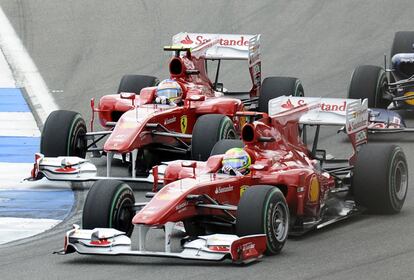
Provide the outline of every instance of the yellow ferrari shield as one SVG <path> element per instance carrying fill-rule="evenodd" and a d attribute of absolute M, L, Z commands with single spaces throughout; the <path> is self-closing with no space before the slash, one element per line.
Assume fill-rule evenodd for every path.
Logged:
<path fill-rule="evenodd" d="M 187 117 L 188 116 L 185 115 L 181 116 L 180 121 L 181 127 L 181 131 L 182 133 L 186 133 L 187 127 Z"/>

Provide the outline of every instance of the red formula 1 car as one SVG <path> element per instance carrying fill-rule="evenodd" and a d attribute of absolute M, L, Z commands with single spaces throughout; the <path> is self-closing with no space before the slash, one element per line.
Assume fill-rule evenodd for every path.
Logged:
<path fill-rule="evenodd" d="M 120 181 L 110 180 L 96 181 L 85 201 L 82 224 L 83 230 L 78 225 L 66 233 L 63 254 L 75 252 L 83 254 L 157 256 L 216 261 L 228 258 L 235 262 L 247 262 L 257 259 L 263 254 L 276 254 L 281 251 L 289 234 L 302 234 L 306 231 L 324 226 L 352 215 L 366 209 L 374 213 L 396 213 L 400 211 L 405 200 L 408 184 L 408 168 L 404 153 L 399 146 L 392 144 L 367 144 L 368 112 L 367 101 L 345 99 L 280 97 L 269 101 L 269 113 L 239 112 L 240 116 L 248 116 L 248 122 L 242 129 L 242 140 L 221 140 L 214 147 L 208 161 L 174 161 L 168 165 L 164 178 L 165 186 L 160 190 L 149 193 L 150 202 L 136 203 L 131 187 Z M 326 125 L 344 126 L 354 149 L 349 159 L 334 159 L 327 157 L 327 151 L 318 149 L 319 128 Z M 228 149 L 241 146 L 251 159 L 249 173 L 224 173 L 223 155 Z M 147 233 L 156 228 L 165 230 L 164 251 L 150 251 L 146 243 Z M 174 226 L 182 221 L 187 235 L 182 241 L 182 250 L 177 252 L 172 250 L 171 237 Z M 309 126 L 316 126 L 314 141 L 310 150 L 299 137 Z M 130 239 L 133 229 L 137 237 Z"/>
<path fill-rule="evenodd" d="M 87 180 L 95 177 L 96 170 L 93 165 L 86 163 L 84 159 L 87 152 L 91 152 L 94 157 L 107 156 L 107 176 L 111 176 L 111 161 L 115 154 L 132 165 L 132 178 L 138 173 L 146 174 L 152 166 L 161 161 L 180 158 L 191 158 L 199 160 L 206 160 L 213 145 L 220 139 L 239 137 L 241 124 L 235 114 L 239 111 L 254 109 L 267 113 L 267 104 L 271 97 L 287 94 L 286 87 L 292 88 L 291 84 L 296 85 L 288 94 L 299 96 L 303 96 L 303 87 L 298 79 L 286 77 L 270 77 L 261 82 L 260 35 L 235 35 L 178 33 L 173 38 L 174 45 L 164 49 L 175 52 L 169 63 L 170 78 L 156 86 L 156 77 L 133 75 L 127 75 L 122 78 L 117 94 L 102 96 L 97 109 L 92 99 L 91 106 L 94 113 L 98 113 L 100 122 L 105 131 L 93 131 L 94 116 L 91 121 L 91 131 L 87 132 L 85 122 L 79 114 L 75 112 L 61 110 L 53 112 L 48 118 L 43 128 L 40 151 L 42 155 L 38 155 L 38 166 L 46 167 L 40 172 L 35 168 L 33 175 L 34 179 L 40 173 L 52 180 Z M 218 80 L 221 60 L 248 60 L 250 76 L 252 87 L 244 93 L 236 93 L 228 92 Z M 212 61 L 217 61 L 214 83 L 210 80 L 207 71 L 207 66 Z M 106 139 L 102 147 L 98 146 L 98 142 Z M 238 98 L 244 94 L 245 99 Z"/>

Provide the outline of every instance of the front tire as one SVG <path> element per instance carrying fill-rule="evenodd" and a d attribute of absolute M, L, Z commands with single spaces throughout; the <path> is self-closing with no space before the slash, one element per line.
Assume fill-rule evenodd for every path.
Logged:
<path fill-rule="evenodd" d="M 132 219 L 135 214 L 133 207 L 135 203 L 135 198 L 132 189 L 126 184 L 120 181 L 114 180 L 99 180 L 94 183 L 89 192 L 85 201 L 82 219 L 82 226 L 84 229 L 105 228 L 114 228 L 124 232 L 129 236 L 131 236 L 133 229 Z"/>
<path fill-rule="evenodd" d="M 236 225 L 236 233 L 239 237 L 244 236 L 258 234 L 265 234 L 267 238 L 267 248 L 264 254 L 271 255 L 278 254 L 282 249 L 288 237 L 289 223 L 289 209 L 283 193 L 276 187 L 272 186 L 250 186 L 243 194 L 238 205 Z"/>
<path fill-rule="evenodd" d="M 387 108 L 391 101 L 384 99 L 384 97 L 388 84 L 388 80 L 385 73 L 384 69 L 380 67 L 371 65 L 363 65 L 357 67 L 354 71 L 352 75 L 350 85 L 348 91 L 348 98 L 353 99 L 368 99 L 368 107 L 373 108 Z"/>
<path fill-rule="evenodd" d="M 363 146 L 357 155 L 357 160 L 354 168 L 353 181 L 353 191 L 357 205 L 365 207 L 371 212 L 377 214 L 392 214 L 400 212 L 406 197 L 408 186 L 408 168 L 404 152 L 398 145 L 380 144 L 375 143 Z"/>
<path fill-rule="evenodd" d="M 229 117 L 219 114 L 210 114 L 201 116 L 197 119 L 196 123 L 193 129 L 192 138 L 191 151 L 191 155 L 192 159 L 202 161 L 206 161 L 210 155 L 211 151 L 214 146 L 219 140 L 226 139 L 235 139 L 237 135 L 236 130 L 232 121 Z"/>
<path fill-rule="evenodd" d="M 85 121 L 79 113 L 65 110 L 56 110 L 49 115 L 44 125 L 42 132 L 40 146 L 40 152 L 47 157 L 70 156 L 77 156 L 83 158 L 85 158 L 87 150 L 87 141 L 85 135 L 87 130 L 86 129 Z"/>
<path fill-rule="evenodd" d="M 304 96 L 304 90 L 301 82 L 299 79 L 292 77 L 268 77 L 263 80 L 261 87 L 258 103 L 258 111 L 261 112 L 268 113 L 268 104 L 270 100 L 282 96 L 293 96 L 297 97 Z"/>

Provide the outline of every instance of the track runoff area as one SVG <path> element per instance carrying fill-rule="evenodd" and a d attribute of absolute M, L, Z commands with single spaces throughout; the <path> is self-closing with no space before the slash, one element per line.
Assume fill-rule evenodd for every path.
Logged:
<path fill-rule="evenodd" d="M 70 213 L 74 200 L 73 192 L 69 189 L 52 189 L 42 184 L 30 184 L 22 181 L 22 179 L 29 176 L 34 160 L 34 153 L 39 151 L 40 132 L 33 116 L 20 88 L 16 88 L 16 82 L 2 51 L 0 51 L 0 245 L 39 234 L 51 228 L 59 223 Z"/>

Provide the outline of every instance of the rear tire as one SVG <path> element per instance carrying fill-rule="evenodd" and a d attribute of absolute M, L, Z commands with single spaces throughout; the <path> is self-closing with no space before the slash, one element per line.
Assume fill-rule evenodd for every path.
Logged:
<path fill-rule="evenodd" d="M 282 96 L 304 96 L 304 90 L 301 82 L 299 79 L 292 77 L 268 77 L 263 80 L 261 87 L 259 99 L 258 104 L 258 111 L 261 112 L 268 113 L 268 104 L 271 99 L 276 98 Z"/>
<path fill-rule="evenodd" d="M 350 84 L 348 92 L 348 98 L 353 99 L 368 99 L 368 107 L 375 108 L 387 108 L 391 101 L 383 99 L 383 97 L 387 88 L 388 82 L 384 69 L 380 67 L 371 65 L 363 65 L 357 67 L 354 71 L 352 75 Z"/>
<path fill-rule="evenodd" d="M 84 229 L 105 228 L 114 228 L 124 232 L 129 236 L 131 236 L 133 229 L 132 219 L 135 214 L 133 207 L 135 203 L 135 198 L 132 189 L 126 184 L 120 181 L 114 180 L 99 180 L 94 183 L 89 192 L 85 201 L 82 219 L 82 226 Z"/>
<path fill-rule="evenodd" d="M 392 46 L 391 48 L 390 57 L 390 65 L 392 65 L 392 59 L 394 55 L 401 53 L 414 53 L 414 32 L 412 31 L 400 31 L 395 33 Z M 412 73 L 406 73 L 404 70 L 404 72 L 399 72 L 395 74 L 398 76 L 397 79 L 406 79 L 413 75 L 414 73 L 414 72 L 409 71 L 407 71 Z M 391 73 L 390 78 L 391 82 L 395 82 L 393 75 Z"/>
<path fill-rule="evenodd" d="M 289 209 L 283 193 L 276 187 L 272 186 L 250 186 L 243 194 L 238 205 L 236 225 L 236 233 L 239 237 L 244 236 L 258 234 L 266 234 L 267 240 L 267 248 L 264 254 L 271 255 L 278 254 L 282 249 L 288 237 L 289 223 Z"/>
<path fill-rule="evenodd" d="M 158 83 L 158 79 L 157 78 L 153 76 L 139 75 L 124 75 L 121 80 L 118 89 L 118 93 L 125 92 L 131 92 L 137 94 L 135 95 L 139 95 L 141 90 L 146 87 L 150 87 L 154 86 Z"/>
<path fill-rule="evenodd" d="M 406 197 L 408 186 L 408 167 L 404 153 L 400 147 L 396 145 L 384 144 L 378 144 L 376 143 L 363 146 L 357 155 L 357 160 L 354 168 L 353 181 L 353 191 L 357 205 L 365 207 L 371 212 L 377 214 L 392 214 L 400 212 Z"/>
<path fill-rule="evenodd" d="M 395 54 L 402 53 L 413 53 L 414 51 L 414 31 L 400 31 L 395 33 L 392 46 L 390 56 L 391 54 L 390 60 Z"/>
<path fill-rule="evenodd" d="M 243 148 L 244 146 L 244 144 L 242 140 L 236 139 L 224 139 L 219 141 L 214 145 L 214 146 L 211 151 L 210 156 L 222 154 L 223 154 L 227 153 L 225 152 L 232 148 Z"/>
<path fill-rule="evenodd" d="M 211 151 L 214 146 L 219 140 L 226 139 L 235 139 L 237 135 L 236 130 L 232 121 L 229 117 L 219 114 L 210 114 L 201 116 L 197 119 L 196 123 L 193 129 L 192 138 L 191 151 L 191 155 L 192 159 L 202 161 L 206 161 L 210 155 Z"/>
<path fill-rule="evenodd" d="M 47 157 L 68 156 L 77 156 L 85 159 L 87 148 L 87 141 L 85 137 L 86 131 L 85 121 L 79 113 L 65 110 L 56 110 L 49 115 L 44 125 L 42 132 L 40 146 L 40 152 Z"/>

